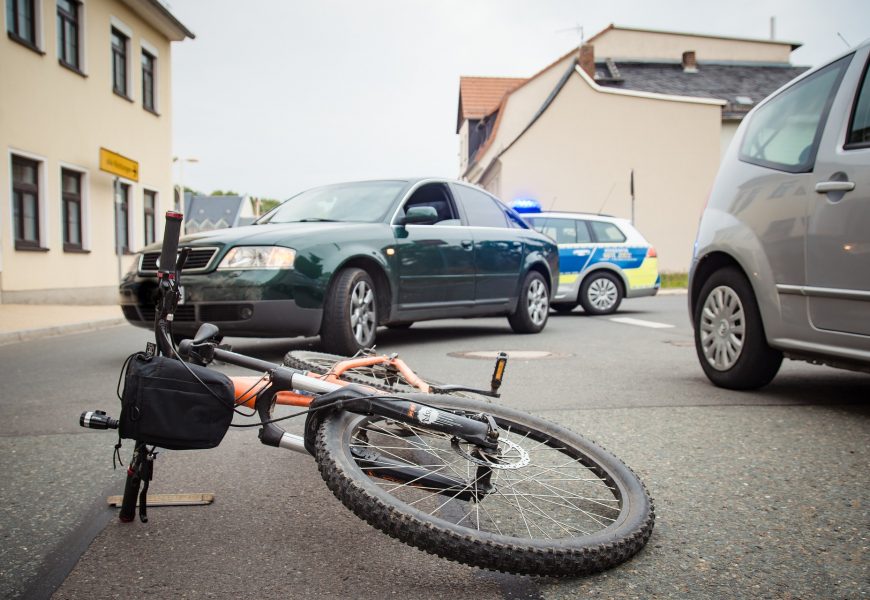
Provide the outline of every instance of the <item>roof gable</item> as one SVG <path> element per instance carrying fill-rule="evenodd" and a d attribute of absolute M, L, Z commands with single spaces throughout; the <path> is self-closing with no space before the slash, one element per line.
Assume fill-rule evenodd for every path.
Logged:
<path fill-rule="evenodd" d="M 482 77 L 470 77 L 462 76 L 460 80 L 459 109 L 457 124 L 457 132 L 461 126 L 462 122 L 468 119 L 480 119 L 493 113 L 499 106 L 504 96 L 526 82 L 526 78 Z"/>

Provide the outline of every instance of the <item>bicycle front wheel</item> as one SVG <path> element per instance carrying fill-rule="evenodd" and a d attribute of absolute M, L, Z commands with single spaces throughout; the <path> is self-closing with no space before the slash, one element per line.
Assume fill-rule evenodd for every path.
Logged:
<path fill-rule="evenodd" d="M 451 396 L 414 394 L 406 397 L 441 411 L 468 414 L 491 414 L 500 429 L 498 456 L 487 456 L 446 434 L 427 429 L 425 424 L 412 425 L 380 417 L 338 412 L 326 418 L 318 431 L 316 458 L 321 474 L 334 494 L 359 517 L 391 536 L 431 553 L 472 566 L 520 574 L 556 576 L 575 576 L 601 571 L 627 560 L 644 546 L 654 527 L 653 503 L 640 480 L 622 461 L 580 435 L 527 414 L 496 405 Z"/>

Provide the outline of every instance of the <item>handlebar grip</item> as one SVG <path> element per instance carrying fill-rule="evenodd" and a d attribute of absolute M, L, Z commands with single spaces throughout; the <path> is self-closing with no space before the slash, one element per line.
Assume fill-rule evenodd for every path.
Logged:
<path fill-rule="evenodd" d="M 180 236 L 181 226 L 184 214 L 172 211 L 167 211 L 165 217 L 165 223 L 160 260 L 159 271 L 166 273 L 175 273 L 179 240 Z"/>

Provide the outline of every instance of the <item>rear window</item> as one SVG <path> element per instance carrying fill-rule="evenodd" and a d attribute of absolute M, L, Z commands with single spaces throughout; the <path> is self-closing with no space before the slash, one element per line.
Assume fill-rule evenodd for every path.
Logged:
<path fill-rule="evenodd" d="M 601 221 L 590 221 L 589 223 L 597 242 L 602 243 L 620 243 L 626 241 L 626 237 L 622 231 L 615 224 Z"/>
<path fill-rule="evenodd" d="M 504 228 L 508 225 L 505 214 L 492 197 L 478 190 L 462 185 L 454 186 L 458 191 L 470 226 L 477 227 L 495 227 Z"/>
<path fill-rule="evenodd" d="M 814 164 L 819 142 L 827 116 L 843 75 L 851 59 L 851 55 L 835 62 L 785 90 L 757 110 L 752 117 L 741 144 L 739 157 L 741 161 L 794 173 L 811 171 Z"/>
<path fill-rule="evenodd" d="M 586 243 L 591 242 L 591 238 L 585 222 L 572 219 L 540 217 L 527 217 L 528 221 L 534 229 L 548 236 L 559 244 L 578 243 Z"/>

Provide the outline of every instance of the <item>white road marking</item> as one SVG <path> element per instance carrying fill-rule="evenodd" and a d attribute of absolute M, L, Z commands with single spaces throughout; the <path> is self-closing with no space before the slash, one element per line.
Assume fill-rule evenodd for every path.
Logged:
<path fill-rule="evenodd" d="M 638 326 L 652 328 L 671 328 L 675 327 L 674 325 L 663 323 L 623 317 L 619 317 L 617 318 L 611 318 L 610 321 L 621 323 Z"/>

